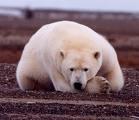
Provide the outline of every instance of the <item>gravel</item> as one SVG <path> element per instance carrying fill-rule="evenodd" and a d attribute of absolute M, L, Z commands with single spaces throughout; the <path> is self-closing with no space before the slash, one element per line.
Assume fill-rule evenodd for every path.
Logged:
<path fill-rule="evenodd" d="M 20 90 L 17 84 L 15 76 L 16 64 L 11 64 L 1 63 L 0 66 L 0 120 L 10 119 L 15 120 L 41 120 L 46 119 L 53 120 L 57 119 L 58 120 L 71 120 L 75 119 L 79 120 L 84 119 L 98 119 L 111 120 L 109 119 L 118 120 L 133 120 L 138 119 L 139 115 L 139 72 L 137 69 L 127 68 L 129 69 L 123 68 L 123 72 L 125 77 L 125 85 L 122 91 L 118 93 L 103 94 L 99 94 L 79 93 L 65 93 L 48 90 L 49 91 L 40 90 L 32 91 L 28 91 L 24 92 Z"/>

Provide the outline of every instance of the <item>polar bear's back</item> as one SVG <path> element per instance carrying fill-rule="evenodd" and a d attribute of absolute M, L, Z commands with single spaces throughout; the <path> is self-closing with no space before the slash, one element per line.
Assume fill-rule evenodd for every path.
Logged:
<path fill-rule="evenodd" d="M 61 22 L 50 23 L 52 24 L 45 25 L 36 32 L 30 41 L 38 46 L 40 45 L 41 49 L 43 47 L 48 50 L 56 51 L 60 49 L 70 49 L 75 47 L 76 48 L 82 48 L 83 50 L 83 47 L 89 48 L 93 48 L 95 43 L 96 46 L 97 43 L 98 45 L 100 40 L 97 39 L 101 36 L 94 31 L 88 27 L 80 24 L 78 23 L 73 22 L 69 21 L 59 21 Z M 96 49 L 95 47 L 94 49 Z M 52 50 L 53 49 L 55 50 Z"/>

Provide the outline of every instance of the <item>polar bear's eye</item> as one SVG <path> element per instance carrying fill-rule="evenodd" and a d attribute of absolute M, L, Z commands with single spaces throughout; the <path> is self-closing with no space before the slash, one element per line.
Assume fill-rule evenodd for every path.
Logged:
<path fill-rule="evenodd" d="M 95 52 L 94 56 L 97 60 L 100 56 L 100 53 L 99 52 Z"/>
<path fill-rule="evenodd" d="M 82 69 L 86 72 L 88 71 L 88 68 L 86 68 Z"/>
<path fill-rule="evenodd" d="M 74 71 L 75 69 L 74 68 L 70 68 L 70 71 Z"/>

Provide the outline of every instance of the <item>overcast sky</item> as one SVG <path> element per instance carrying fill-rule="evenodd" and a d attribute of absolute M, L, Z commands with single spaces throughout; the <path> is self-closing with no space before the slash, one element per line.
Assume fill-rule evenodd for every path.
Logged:
<path fill-rule="evenodd" d="M 127 12 L 139 12 L 139 0 L 0 0 L 0 7 L 18 7 L 20 8 L 29 7 L 33 9 L 41 9 L 39 8 L 48 9 L 59 9 L 74 10 L 78 10 L 95 11 L 113 11 L 120 12 L 118 11 Z"/>

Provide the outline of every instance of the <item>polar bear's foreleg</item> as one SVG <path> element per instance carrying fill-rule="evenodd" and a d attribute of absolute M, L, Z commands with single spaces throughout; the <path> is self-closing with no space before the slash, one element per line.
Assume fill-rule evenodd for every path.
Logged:
<path fill-rule="evenodd" d="M 72 90 L 69 85 L 70 84 L 66 83 L 66 81 L 61 79 L 55 78 L 57 79 L 52 79 L 53 84 L 56 91 L 67 92 L 72 92 Z"/>
<path fill-rule="evenodd" d="M 112 91 L 116 91 L 117 92 L 121 90 L 124 84 L 124 80 L 123 76 L 122 71 L 119 65 L 116 65 L 114 69 L 106 74 L 106 77 L 107 79 L 110 83 Z"/>
<path fill-rule="evenodd" d="M 67 92 L 72 92 L 72 91 L 69 85 L 64 81 L 60 79 L 53 79 L 52 81 L 55 89 L 56 91 Z"/>
<path fill-rule="evenodd" d="M 54 71 L 50 73 L 52 73 L 50 76 L 51 79 L 54 87 L 56 91 L 68 92 L 72 92 L 72 90 L 68 82 L 68 81 L 65 80 L 57 71 L 53 70 L 51 71 Z"/>

